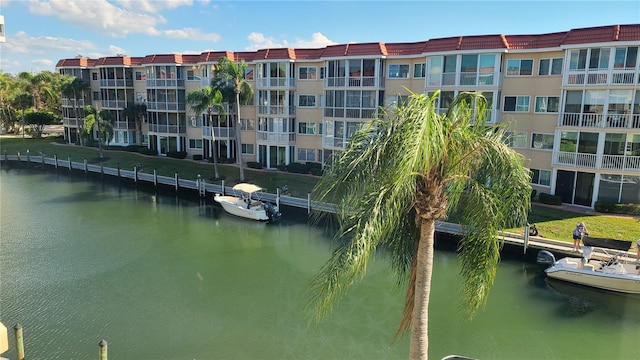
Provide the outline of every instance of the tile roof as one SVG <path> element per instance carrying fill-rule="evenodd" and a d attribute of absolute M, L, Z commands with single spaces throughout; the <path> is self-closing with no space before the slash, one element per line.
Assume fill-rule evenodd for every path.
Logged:
<path fill-rule="evenodd" d="M 574 29 L 568 31 L 543 34 L 462 36 L 432 39 L 414 43 L 354 43 L 330 45 L 323 48 L 309 49 L 275 48 L 244 52 L 216 51 L 204 52 L 198 55 L 166 54 L 158 54 L 141 57 L 108 57 L 97 59 L 80 58 L 59 60 L 56 67 L 75 67 L 98 66 L 162 64 L 186 64 L 216 62 L 222 57 L 226 57 L 233 61 L 251 62 L 265 60 L 319 60 L 325 58 L 373 56 L 396 56 L 425 54 L 429 53 L 496 49 L 519 50 L 550 48 L 559 48 L 564 45 L 592 44 L 596 43 L 640 41 L 640 24 L 627 24 Z"/>

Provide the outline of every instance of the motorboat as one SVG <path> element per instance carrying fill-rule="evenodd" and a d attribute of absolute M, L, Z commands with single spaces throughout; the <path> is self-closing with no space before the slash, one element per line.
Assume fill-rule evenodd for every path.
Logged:
<path fill-rule="evenodd" d="M 264 189 L 256 185 L 247 183 L 241 183 L 233 186 L 234 195 L 215 194 L 214 201 L 220 204 L 225 211 L 233 215 L 249 219 L 261 221 L 274 221 L 280 218 L 281 214 L 277 206 L 261 199 L 261 194 Z"/>
<path fill-rule="evenodd" d="M 640 294 L 640 264 L 631 260 L 625 255 L 631 246 L 631 242 L 609 239 L 591 238 L 586 236 L 583 240 L 582 257 L 564 257 L 557 261 L 552 253 L 546 250 L 539 251 L 537 255 L 537 263 L 548 266 L 545 270 L 546 275 L 550 278 L 610 291 L 632 294 Z M 593 258 L 594 247 L 599 248 L 604 255 Z"/>

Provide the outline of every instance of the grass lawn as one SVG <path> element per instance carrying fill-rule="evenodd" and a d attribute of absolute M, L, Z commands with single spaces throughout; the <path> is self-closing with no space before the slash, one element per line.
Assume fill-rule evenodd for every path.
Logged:
<path fill-rule="evenodd" d="M 578 222 L 584 222 L 591 236 L 611 238 L 630 241 L 640 239 L 640 218 L 599 214 L 592 215 L 568 211 L 560 208 L 534 204 L 529 215 L 529 223 L 536 224 L 540 236 L 551 239 L 572 242 L 571 233 Z M 146 156 L 136 153 L 105 149 L 102 164 L 106 167 L 132 169 L 139 163 L 145 172 L 152 172 L 154 168 L 161 176 L 173 176 L 177 172 L 182 179 L 196 179 L 199 173 L 206 181 L 214 177 L 213 165 L 205 161 L 194 161 L 155 156 Z M 86 158 L 89 163 L 100 163 L 98 149 L 72 145 L 56 144 L 53 139 L 39 139 L 7 137 L 0 137 L 0 153 L 13 155 L 19 152 L 24 156 L 28 149 L 30 153 L 38 157 L 41 151 L 47 157 L 53 158 L 55 153 L 60 160 L 66 160 L 70 157 L 72 161 L 81 162 Z M 295 174 L 274 170 L 257 170 L 245 168 L 245 181 L 254 183 L 265 188 L 274 194 L 276 188 L 287 185 L 291 196 L 305 198 L 320 178 L 314 176 Z M 219 164 L 219 175 L 226 177 L 226 184 L 230 185 L 239 182 L 239 171 L 237 166 Z M 523 228 L 507 230 L 513 232 L 523 232 Z"/>

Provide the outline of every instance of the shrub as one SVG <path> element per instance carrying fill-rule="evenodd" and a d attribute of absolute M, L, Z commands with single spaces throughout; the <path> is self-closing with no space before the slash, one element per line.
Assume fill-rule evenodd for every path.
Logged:
<path fill-rule="evenodd" d="M 306 164 L 309 168 L 310 170 L 313 169 L 322 169 L 322 163 L 316 162 L 307 162 Z"/>
<path fill-rule="evenodd" d="M 630 214 L 631 215 L 640 215 L 640 204 L 624 204 L 618 203 L 597 201 L 594 206 L 594 210 L 598 212 L 605 213 Z"/>
<path fill-rule="evenodd" d="M 295 162 L 290 164 L 286 167 L 287 171 L 293 173 L 308 174 L 310 170 L 309 165 Z"/>
<path fill-rule="evenodd" d="M 124 151 L 131 152 L 138 152 L 140 151 L 140 147 L 136 145 L 127 145 L 129 146 L 125 146 L 121 149 Z M 146 150 L 146 147 L 145 148 Z"/>
<path fill-rule="evenodd" d="M 261 163 L 257 162 L 250 161 L 246 163 L 248 168 L 257 169 L 261 169 L 263 168 Z"/>
<path fill-rule="evenodd" d="M 228 157 L 219 157 L 218 159 L 218 163 L 223 164 L 234 164 L 236 161 L 234 157 L 226 158 Z M 213 158 L 210 158 L 209 161 L 212 162 L 213 162 Z"/>
<path fill-rule="evenodd" d="M 187 152 L 183 151 L 170 151 L 166 153 L 166 156 L 169 157 L 179 159 L 185 159 L 187 155 Z"/>
<path fill-rule="evenodd" d="M 193 156 L 193 160 L 194 160 L 198 161 L 203 159 L 203 158 L 202 154 L 194 154 Z"/>
<path fill-rule="evenodd" d="M 141 154 L 152 156 L 156 156 L 157 154 L 157 150 L 153 149 L 143 148 L 145 147 L 139 147 L 138 152 Z"/>
<path fill-rule="evenodd" d="M 310 173 L 313 175 L 318 176 L 322 176 L 323 173 L 323 169 L 322 168 L 318 168 L 314 167 L 310 169 Z"/>
<path fill-rule="evenodd" d="M 545 193 L 540 193 L 539 195 L 539 199 L 541 203 L 552 205 L 560 205 L 562 204 L 561 197 L 556 195 L 552 195 Z"/>

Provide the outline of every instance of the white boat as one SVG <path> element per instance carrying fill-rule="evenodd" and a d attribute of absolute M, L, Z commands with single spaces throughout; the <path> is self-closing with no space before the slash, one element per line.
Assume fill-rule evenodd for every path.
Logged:
<path fill-rule="evenodd" d="M 257 185 L 246 183 L 241 183 L 233 186 L 234 196 L 218 194 L 215 193 L 214 200 L 222 206 L 225 211 L 233 215 L 249 219 L 261 221 L 274 221 L 280 218 L 280 213 L 278 207 L 270 203 L 260 199 L 260 195 L 263 189 Z"/>
<path fill-rule="evenodd" d="M 624 257 L 631 244 L 630 242 L 611 243 L 607 242 L 609 249 L 601 247 L 605 243 L 589 241 L 585 236 L 582 257 L 565 257 L 557 261 L 551 252 L 542 249 L 537 256 L 537 263 L 550 266 L 544 270 L 548 277 L 573 283 L 610 291 L 632 294 L 640 294 L 640 264 Z M 592 259 L 593 247 L 588 245 L 599 245 L 605 255 L 600 259 Z"/>

